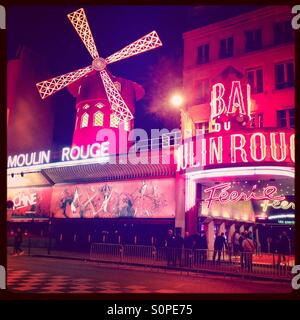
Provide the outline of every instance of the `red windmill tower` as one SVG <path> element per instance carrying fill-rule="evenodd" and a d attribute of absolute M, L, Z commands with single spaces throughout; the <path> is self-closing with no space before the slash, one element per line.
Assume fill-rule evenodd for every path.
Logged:
<path fill-rule="evenodd" d="M 37 87 L 41 97 L 43 99 L 68 86 L 69 91 L 76 97 L 76 120 L 72 145 L 83 146 L 96 142 L 99 129 L 110 128 L 114 130 L 118 134 L 123 131 L 128 131 L 133 128 L 134 108 L 135 102 L 143 97 L 144 93 L 144 89 L 136 83 L 125 79 L 114 77 L 108 72 L 106 68 L 108 64 L 154 49 L 162 45 L 157 33 L 153 31 L 106 58 L 100 57 L 97 49 L 83 8 L 67 15 L 68 17 L 93 59 L 91 65 L 63 75 L 44 81 L 37 83 Z"/>

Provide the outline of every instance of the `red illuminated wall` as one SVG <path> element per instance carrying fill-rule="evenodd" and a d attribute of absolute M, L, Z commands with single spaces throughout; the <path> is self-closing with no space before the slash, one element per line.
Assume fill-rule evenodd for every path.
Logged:
<path fill-rule="evenodd" d="M 53 212 L 55 218 L 109 218 L 126 217 L 149 218 L 175 218 L 175 179 L 152 179 L 150 180 L 138 180 L 84 184 L 60 185 L 53 187 L 53 193 L 51 205 L 51 212 Z"/>
<path fill-rule="evenodd" d="M 72 144 L 78 146 L 91 144 L 97 141 L 96 139 L 99 129 L 110 128 L 110 122 L 111 108 L 107 98 L 103 84 L 99 74 L 93 71 L 91 75 L 87 76 L 68 87 L 73 96 L 76 97 L 76 120 Z M 110 75 L 113 82 L 115 83 L 119 83 L 121 87 L 120 92 L 123 98 L 133 115 L 135 110 L 135 102 L 143 97 L 144 93 L 144 89 L 139 85 L 137 83 Z M 96 126 L 94 122 L 94 117 L 97 111 L 103 113 L 103 126 Z M 82 127 L 82 118 L 86 113 L 88 116 L 88 123 L 86 127 Z M 110 142 L 111 148 L 109 151 L 113 153 L 114 150 L 112 141 Z M 131 120 L 130 125 L 131 130 L 134 126 L 134 120 Z M 104 106 L 100 108 L 98 107 L 99 103 Z M 114 129 L 116 133 L 118 129 Z M 126 150 L 119 150 L 125 152 Z"/>

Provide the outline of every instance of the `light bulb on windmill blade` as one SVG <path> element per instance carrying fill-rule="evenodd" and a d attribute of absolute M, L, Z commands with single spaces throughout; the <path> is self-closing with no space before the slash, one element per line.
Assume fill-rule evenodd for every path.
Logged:
<path fill-rule="evenodd" d="M 60 76 L 55 77 L 48 80 L 37 83 L 36 85 L 42 99 L 47 97 L 94 71 L 99 73 L 112 111 L 118 123 L 128 121 L 133 119 L 133 115 L 119 92 L 120 88 L 119 84 L 113 82 L 106 70 L 107 65 L 156 48 L 162 46 L 162 43 L 156 31 L 151 32 L 125 47 L 106 58 L 100 57 L 93 38 L 85 13 L 84 9 L 82 8 L 67 15 L 70 21 L 89 52 L 93 60 L 91 65 Z"/>

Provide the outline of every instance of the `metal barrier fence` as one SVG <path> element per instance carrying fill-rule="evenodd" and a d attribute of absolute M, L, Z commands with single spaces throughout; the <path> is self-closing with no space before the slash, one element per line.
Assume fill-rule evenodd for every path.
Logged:
<path fill-rule="evenodd" d="M 34 250 L 36 248 L 43 249 L 47 248 L 52 245 L 51 244 L 49 241 L 50 241 L 48 237 L 40 237 L 24 236 L 21 245 L 21 249 L 25 251 L 30 255 L 33 249 Z M 8 237 L 7 240 L 7 246 L 13 248 L 14 246 L 14 238 L 12 237 Z"/>
<path fill-rule="evenodd" d="M 225 251 L 196 250 L 161 247 L 157 248 L 153 246 L 126 245 L 114 244 L 92 243 L 90 251 L 90 259 L 99 261 L 123 263 L 132 263 L 141 265 L 163 267 L 170 267 L 184 270 L 207 271 L 213 271 L 217 272 L 238 274 L 242 276 L 253 275 L 275 278 L 291 278 L 291 269 L 294 263 L 293 257 L 274 254 L 267 254 L 259 255 L 251 253 L 242 252 L 235 256 Z"/>
<path fill-rule="evenodd" d="M 237 274 L 241 276 L 254 275 L 275 278 L 281 278 L 292 279 L 291 270 L 295 263 L 294 257 L 277 254 L 259 253 L 241 253 L 234 255 L 229 251 L 198 250 L 136 245 L 129 245 L 106 243 L 91 243 L 89 255 L 90 259 L 94 260 L 117 263 L 126 263 L 152 267 L 170 267 L 182 270 L 217 272 Z M 29 236 L 23 238 L 22 249 L 26 251 L 28 255 L 41 254 L 67 256 L 79 256 L 78 248 L 70 249 L 61 252 L 60 244 L 57 240 L 46 237 L 35 237 Z M 7 243 L 13 252 L 13 238 L 9 238 Z M 87 259 L 88 252 L 84 255 Z"/>

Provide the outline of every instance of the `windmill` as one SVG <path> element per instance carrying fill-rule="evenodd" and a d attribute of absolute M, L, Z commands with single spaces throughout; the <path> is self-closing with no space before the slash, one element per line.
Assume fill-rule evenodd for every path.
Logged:
<path fill-rule="evenodd" d="M 116 85 L 115 85 L 106 69 L 107 65 L 130 57 L 156 48 L 162 46 L 162 43 L 155 30 L 151 32 L 106 58 L 100 57 L 93 38 L 85 13 L 83 7 L 74 12 L 67 15 L 70 21 L 93 59 L 91 65 L 50 79 L 36 84 L 38 90 L 42 99 L 43 99 L 66 87 L 94 71 L 98 72 L 102 81 L 109 104 L 117 123 L 129 121 L 133 119 L 133 115 L 121 95 Z"/>

